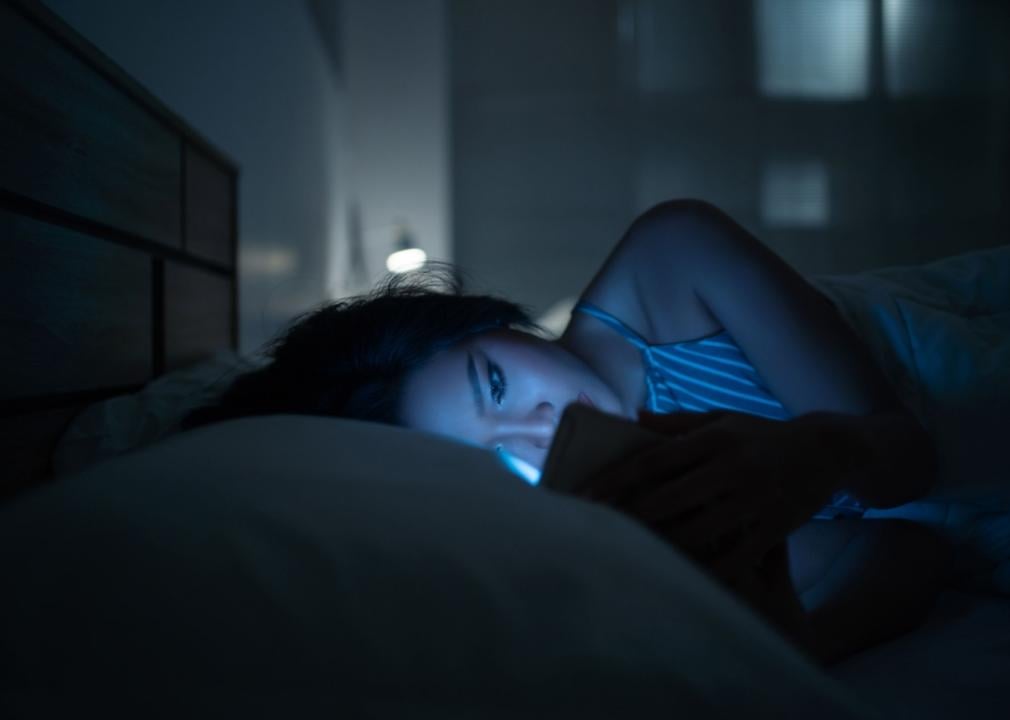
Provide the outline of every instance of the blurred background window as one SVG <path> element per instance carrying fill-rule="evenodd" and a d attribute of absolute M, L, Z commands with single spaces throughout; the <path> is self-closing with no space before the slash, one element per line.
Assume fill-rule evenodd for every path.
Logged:
<path fill-rule="evenodd" d="M 322 300 L 364 291 L 383 278 L 392 252 L 456 261 L 479 288 L 512 296 L 562 327 L 567 309 L 638 213 L 665 199 L 696 196 L 720 206 L 803 273 L 845 273 L 876 266 L 915 263 L 1010 241 L 1010 3 L 1006 0 L 308 0 L 280 3 L 275 0 L 43 0 L 232 158 L 242 169 L 239 204 L 242 347 L 252 349 L 304 309 Z"/>
<path fill-rule="evenodd" d="M 758 49 L 759 84 L 761 92 L 771 97 L 804 97 L 818 99 L 858 99 L 866 96 L 869 88 L 870 0 L 757 0 L 755 8 Z"/>
<path fill-rule="evenodd" d="M 915 263 L 1010 241 L 1010 91 L 1010 2 L 980 0 L 455 0 L 449 3 L 452 205 L 454 258 L 487 286 L 528 302 L 542 313 L 578 293 L 636 214 L 669 197 L 699 197 L 718 204 L 803 273 L 845 273 L 882 265 Z"/>

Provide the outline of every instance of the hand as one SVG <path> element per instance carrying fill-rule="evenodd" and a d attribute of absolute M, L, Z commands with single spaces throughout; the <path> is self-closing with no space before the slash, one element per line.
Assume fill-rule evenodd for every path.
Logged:
<path fill-rule="evenodd" d="M 717 575 L 727 579 L 757 566 L 768 551 L 817 512 L 839 488 L 840 475 L 833 465 L 830 444 L 830 413 L 813 414 L 784 422 L 734 412 L 718 412 L 701 414 L 683 413 L 664 415 L 640 413 L 639 424 L 672 437 L 611 466 L 587 484 L 589 498 L 612 505 L 634 517 L 699 560 Z"/>
<path fill-rule="evenodd" d="M 788 544 L 782 541 L 771 548 L 755 567 L 749 569 L 738 576 L 725 581 L 729 588 L 787 637 L 804 650 L 811 652 L 811 633 L 808 616 L 798 596 L 790 573 Z"/>

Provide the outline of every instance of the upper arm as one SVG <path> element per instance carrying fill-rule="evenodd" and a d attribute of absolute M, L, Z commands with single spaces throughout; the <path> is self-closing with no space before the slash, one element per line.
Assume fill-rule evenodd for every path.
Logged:
<path fill-rule="evenodd" d="M 658 206 L 641 217 L 635 236 L 636 270 L 647 315 L 661 314 L 677 301 L 684 284 L 689 285 L 701 302 L 734 339 L 776 397 L 795 415 L 820 410 L 864 415 L 895 406 L 895 398 L 864 345 L 844 321 L 832 303 L 786 263 L 735 222 L 713 206 L 697 201 L 675 201 Z M 671 272 L 681 286 L 679 291 L 671 287 Z"/>

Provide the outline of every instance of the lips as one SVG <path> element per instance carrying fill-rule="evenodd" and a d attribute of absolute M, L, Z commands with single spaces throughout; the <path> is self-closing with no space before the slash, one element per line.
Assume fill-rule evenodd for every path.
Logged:
<path fill-rule="evenodd" d="M 580 392 L 577 398 L 578 403 L 586 405 L 595 409 L 595 405 L 589 397 L 585 392 Z"/>

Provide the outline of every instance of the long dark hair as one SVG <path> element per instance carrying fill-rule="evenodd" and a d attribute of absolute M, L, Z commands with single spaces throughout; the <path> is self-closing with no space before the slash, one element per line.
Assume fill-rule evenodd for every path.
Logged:
<path fill-rule="evenodd" d="M 510 327 L 532 330 L 537 328 L 523 307 L 498 297 L 465 293 L 463 279 L 449 266 L 437 265 L 414 273 L 392 276 L 369 294 L 327 303 L 295 319 L 290 327 L 263 349 L 269 361 L 264 367 L 240 375 L 214 404 L 192 411 L 182 422 L 183 430 L 243 416 L 274 414 L 298 414 L 331 416 L 400 424 L 400 396 L 406 376 L 440 351 L 479 333 Z"/>

